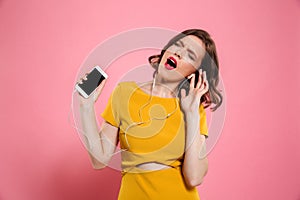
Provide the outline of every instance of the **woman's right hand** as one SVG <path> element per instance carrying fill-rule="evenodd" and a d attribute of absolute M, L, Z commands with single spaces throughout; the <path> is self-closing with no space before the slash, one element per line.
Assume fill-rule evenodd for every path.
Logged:
<path fill-rule="evenodd" d="M 81 106 L 88 107 L 93 106 L 96 101 L 97 101 L 99 96 L 101 93 L 106 82 L 106 79 L 104 79 L 92 94 L 87 98 L 84 98 L 77 90 L 78 94 L 79 102 Z M 87 80 L 87 75 L 90 73 L 86 73 L 84 77 L 80 78 L 80 80 L 76 83 L 81 84 L 83 80 Z"/>

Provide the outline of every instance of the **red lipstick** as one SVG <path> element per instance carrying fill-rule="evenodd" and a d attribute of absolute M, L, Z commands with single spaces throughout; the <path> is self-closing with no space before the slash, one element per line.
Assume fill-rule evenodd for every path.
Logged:
<path fill-rule="evenodd" d="M 167 59 L 165 63 L 165 65 L 166 69 L 171 70 L 175 69 L 177 66 L 177 62 L 175 58 L 171 56 L 168 58 Z"/>

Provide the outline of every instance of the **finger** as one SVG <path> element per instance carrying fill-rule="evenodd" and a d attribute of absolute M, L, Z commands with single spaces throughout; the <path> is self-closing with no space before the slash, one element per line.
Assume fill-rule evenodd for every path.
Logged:
<path fill-rule="evenodd" d="M 190 85 L 190 89 L 194 89 L 195 78 L 195 74 L 192 74 L 191 77 Z"/>
<path fill-rule="evenodd" d="M 84 77 L 81 77 L 79 81 L 80 81 L 80 84 L 83 84 L 83 81 L 87 79 L 84 79 Z"/>
<path fill-rule="evenodd" d="M 204 95 L 209 89 L 209 84 L 207 80 L 206 80 L 203 85 L 206 85 L 202 88 L 204 89 L 201 89 L 201 91 Z"/>
<path fill-rule="evenodd" d="M 185 89 L 181 89 L 180 93 L 181 91 L 181 97 L 184 97 L 182 98 L 186 97 L 186 90 Z"/>
<path fill-rule="evenodd" d="M 102 89 L 103 88 L 106 81 L 106 79 L 104 79 L 97 88 L 96 90 L 98 94 L 99 93 L 100 93 Z"/>
<path fill-rule="evenodd" d="M 201 84 L 203 84 L 203 83 L 206 78 L 206 71 L 202 71 L 202 68 L 201 71 L 201 76 L 202 74 L 201 79 Z"/>
<path fill-rule="evenodd" d="M 202 90 L 205 86 L 206 81 L 207 83 L 206 72 L 207 71 L 204 71 L 203 76 L 203 83 L 200 88 Z"/>
<path fill-rule="evenodd" d="M 203 94 L 202 90 L 197 90 L 196 95 L 196 99 L 200 99 Z"/>
<path fill-rule="evenodd" d="M 208 82 L 207 78 L 206 71 L 204 71 L 203 80 L 203 86 L 205 82 L 205 86 L 208 86 Z"/>
<path fill-rule="evenodd" d="M 82 84 L 82 79 L 81 79 L 76 83 L 78 84 Z"/>
<path fill-rule="evenodd" d="M 102 89 L 104 86 L 107 80 L 108 79 L 104 79 L 100 84 L 99 87 L 102 91 Z"/>
<path fill-rule="evenodd" d="M 205 82 L 206 84 L 206 88 L 208 92 L 209 86 L 209 84 L 207 80 Z"/>
<path fill-rule="evenodd" d="M 82 76 L 84 77 L 81 77 L 77 83 L 80 84 L 84 83 L 83 82 L 83 80 L 87 80 L 86 76 Z"/>
<path fill-rule="evenodd" d="M 106 82 L 106 79 L 104 79 L 101 83 L 96 90 L 95 101 L 97 101 L 98 97 L 99 97 Z"/>
<path fill-rule="evenodd" d="M 202 83 L 202 69 L 200 69 L 199 73 L 198 84 L 197 82 L 196 88 L 200 88 L 200 87 Z"/>
<path fill-rule="evenodd" d="M 90 73 L 85 73 L 84 77 L 82 78 L 85 80 L 87 80 L 87 75 Z"/>

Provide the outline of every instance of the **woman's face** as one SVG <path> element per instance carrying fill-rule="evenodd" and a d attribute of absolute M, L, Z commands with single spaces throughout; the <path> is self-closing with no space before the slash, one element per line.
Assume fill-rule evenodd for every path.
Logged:
<path fill-rule="evenodd" d="M 158 69 L 158 73 L 166 79 L 172 81 L 180 81 L 184 78 L 195 72 L 200 65 L 203 58 L 205 54 L 205 45 L 202 40 L 197 37 L 192 35 L 189 35 L 182 38 L 169 47 L 165 52 L 162 58 Z"/>

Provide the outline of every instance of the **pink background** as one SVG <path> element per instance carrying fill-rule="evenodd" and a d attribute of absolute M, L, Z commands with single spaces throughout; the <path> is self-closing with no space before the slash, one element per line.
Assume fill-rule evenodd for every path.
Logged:
<path fill-rule="evenodd" d="M 300 194 L 300 128 L 298 114 L 300 110 L 300 68 L 300 38 L 300 0 L 276 1 L 270 0 L 262 1 L 238 0 L 220 1 L 174 1 L 166 3 L 159 1 L 76 1 L 0 0 L 0 49 L 1 89 L 0 196 L 0 200 L 47 200 L 116 199 L 121 179 L 120 172 L 109 168 L 100 171 L 92 170 L 88 156 L 76 132 L 67 121 L 71 102 L 71 94 L 77 73 L 81 64 L 91 50 L 102 41 L 122 31 L 145 27 L 161 27 L 180 31 L 190 28 L 202 28 L 211 33 L 217 45 L 221 71 L 226 90 L 227 100 L 227 113 L 223 131 L 219 141 L 209 156 L 209 170 L 204 182 L 198 189 L 202 200 L 236 200 L 271 199 L 300 200 Z"/>

